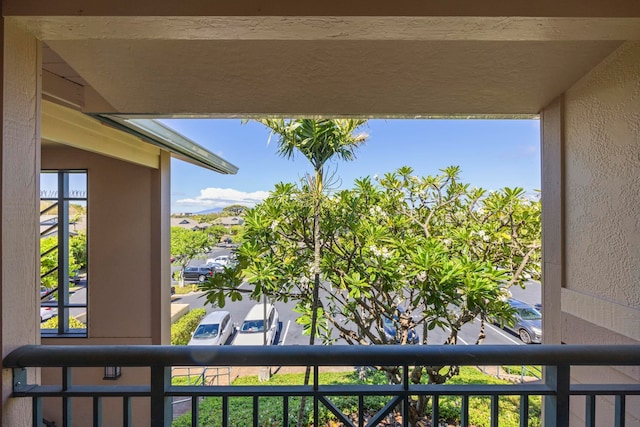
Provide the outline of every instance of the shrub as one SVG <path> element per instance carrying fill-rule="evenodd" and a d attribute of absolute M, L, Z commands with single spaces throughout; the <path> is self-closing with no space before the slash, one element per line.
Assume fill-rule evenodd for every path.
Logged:
<path fill-rule="evenodd" d="M 171 345 L 187 345 L 191 337 L 191 333 L 195 330 L 199 323 L 204 317 L 206 314 L 206 310 L 202 308 L 191 310 L 191 311 L 183 316 L 171 326 Z"/>
<path fill-rule="evenodd" d="M 41 329 L 58 329 L 58 317 L 54 316 L 46 321 L 41 323 L 40 326 Z M 86 329 L 86 325 L 80 321 L 70 316 L 69 321 L 69 329 Z"/>

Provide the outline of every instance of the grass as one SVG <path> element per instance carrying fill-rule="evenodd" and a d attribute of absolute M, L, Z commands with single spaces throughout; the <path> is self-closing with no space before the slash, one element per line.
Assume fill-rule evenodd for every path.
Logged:
<path fill-rule="evenodd" d="M 185 284 L 184 286 L 176 285 L 175 288 L 175 294 L 180 295 L 182 295 L 190 293 L 197 290 L 197 284 Z"/>
<path fill-rule="evenodd" d="M 290 397 L 287 421 L 283 420 L 283 397 L 258 397 L 259 423 L 260 427 L 295 426 L 300 402 L 300 397 Z M 383 372 L 370 371 L 362 382 L 355 371 L 319 373 L 319 385 L 344 384 L 386 384 L 386 378 Z M 253 425 L 253 397 L 228 397 L 229 425 L 236 426 Z M 469 417 L 470 425 L 476 427 L 488 427 L 490 423 L 490 398 L 481 396 L 469 398 Z M 519 427 L 519 410 L 520 400 L 519 396 L 504 396 L 499 399 L 500 414 L 499 423 L 501 427 Z M 200 417 L 197 423 L 200 426 L 221 426 L 222 398 L 211 397 L 203 400 L 200 405 Z M 303 383 L 304 374 L 274 374 L 269 381 L 259 383 L 257 375 L 238 378 L 233 384 L 246 386 L 267 385 L 299 385 Z M 448 384 L 508 384 L 508 382 L 487 375 L 472 367 L 461 367 L 460 375 L 450 380 Z M 458 422 L 460 417 L 461 397 L 440 397 L 439 404 L 441 419 L 453 423 Z M 358 414 L 358 396 L 334 396 L 329 399 L 345 414 Z M 532 427 L 540 426 L 541 396 L 529 397 L 529 415 L 528 425 Z M 391 398 L 391 396 L 365 396 L 364 405 L 368 413 L 374 413 L 381 409 Z M 319 426 L 337 426 L 335 416 L 320 403 L 319 416 Z M 175 418 L 172 427 L 186 427 L 191 425 L 191 413 Z M 313 423 L 313 407 L 311 399 L 307 399 L 305 410 L 306 425 L 310 427 Z"/>
<path fill-rule="evenodd" d="M 522 375 L 540 378 L 542 371 L 542 366 L 535 366 L 529 365 L 527 366 L 523 365 L 518 366 L 502 366 L 502 368 L 507 374 L 520 376 Z"/>
<path fill-rule="evenodd" d="M 172 385 L 176 386 L 201 385 L 203 384 L 203 380 L 202 376 L 193 375 L 189 376 L 185 375 L 176 376 L 172 377 Z"/>

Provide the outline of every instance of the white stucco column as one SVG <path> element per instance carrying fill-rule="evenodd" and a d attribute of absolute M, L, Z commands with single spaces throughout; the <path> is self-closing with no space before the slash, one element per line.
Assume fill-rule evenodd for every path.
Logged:
<path fill-rule="evenodd" d="M 545 344 L 561 344 L 561 291 L 564 279 L 564 204 L 563 127 L 562 117 L 563 111 L 563 98 L 559 97 L 541 111 L 542 175 L 542 293 L 543 315 L 543 340 Z"/>
<path fill-rule="evenodd" d="M 41 77 L 41 43 L 9 19 L 1 19 L 2 32 L 2 127 L 0 149 L 1 172 L 0 177 L 0 210 L 1 226 L 0 265 L 0 305 L 1 312 L 0 341 L 3 358 L 11 351 L 23 345 L 39 343 L 39 318 L 36 314 L 38 303 L 39 230 L 37 226 L 39 214 L 40 127 Z M 31 399 L 10 399 L 12 388 L 12 370 L 2 369 L 2 425 L 17 427 L 31 425 Z M 29 381 L 36 381 L 32 372 Z"/>

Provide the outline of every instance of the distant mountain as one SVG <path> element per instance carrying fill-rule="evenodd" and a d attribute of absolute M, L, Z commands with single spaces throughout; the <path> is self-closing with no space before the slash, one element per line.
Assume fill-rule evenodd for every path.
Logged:
<path fill-rule="evenodd" d="M 223 208 L 211 208 L 209 209 L 204 210 L 197 212 L 196 212 L 193 214 L 200 215 L 209 214 L 213 213 L 217 213 L 222 212 Z"/>

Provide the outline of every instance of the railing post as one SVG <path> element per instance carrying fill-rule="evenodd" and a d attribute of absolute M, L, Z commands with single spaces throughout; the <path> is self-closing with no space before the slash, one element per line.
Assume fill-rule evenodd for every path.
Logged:
<path fill-rule="evenodd" d="M 596 395 L 585 395 L 585 427 L 595 427 L 596 423 L 595 419 L 596 411 Z"/>
<path fill-rule="evenodd" d="M 404 364 L 402 374 L 403 391 L 406 393 L 403 399 L 402 412 L 402 427 L 409 427 L 410 409 L 410 405 L 409 403 L 410 397 L 408 393 L 409 387 L 409 366 Z"/>
<path fill-rule="evenodd" d="M 132 411 L 131 398 L 128 396 L 124 396 L 123 399 L 123 427 L 132 427 Z"/>
<path fill-rule="evenodd" d="M 555 391 L 555 395 L 545 396 L 544 400 L 543 413 L 544 427 L 563 427 L 569 425 L 570 371 L 570 365 L 564 364 L 553 366 L 546 366 L 544 369 L 544 379 L 546 384 Z"/>
<path fill-rule="evenodd" d="M 166 366 L 157 366 L 151 366 L 151 427 L 161 427 L 171 425 L 172 417 L 172 412 L 171 397 L 165 395 L 171 383 L 171 368 Z"/>
<path fill-rule="evenodd" d="M 62 397 L 63 423 L 64 426 L 72 426 L 72 398 L 67 396 Z M 72 386 L 72 367 L 62 367 L 62 391 L 67 392 Z"/>
<path fill-rule="evenodd" d="M 625 413 L 626 409 L 625 396 L 623 395 L 615 395 L 615 408 L 614 427 L 625 427 Z"/>

